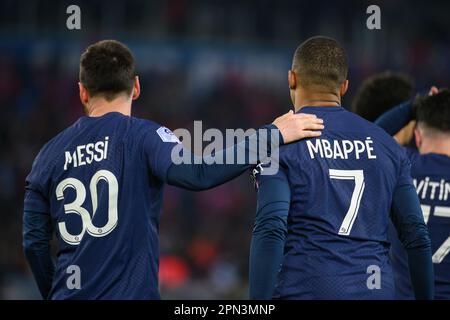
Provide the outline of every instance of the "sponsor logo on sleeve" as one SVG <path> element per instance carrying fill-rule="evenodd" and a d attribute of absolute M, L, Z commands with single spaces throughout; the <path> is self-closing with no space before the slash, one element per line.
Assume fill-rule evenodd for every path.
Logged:
<path fill-rule="evenodd" d="M 181 143 L 177 136 L 169 129 L 165 127 L 161 127 L 156 131 L 159 136 L 163 142 L 180 143 Z"/>

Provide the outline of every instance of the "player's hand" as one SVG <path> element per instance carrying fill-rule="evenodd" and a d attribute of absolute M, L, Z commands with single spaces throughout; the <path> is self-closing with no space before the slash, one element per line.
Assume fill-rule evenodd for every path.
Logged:
<path fill-rule="evenodd" d="M 436 94 L 440 91 L 439 90 L 436 86 L 432 86 L 429 91 L 428 95 L 431 96 Z"/>
<path fill-rule="evenodd" d="M 303 113 L 295 114 L 292 110 L 287 113 L 275 119 L 273 123 L 280 131 L 283 137 L 284 143 L 286 144 L 302 139 L 312 137 L 317 137 L 321 135 L 321 131 L 319 131 L 324 129 L 323 120 L 312 114 L 305 114 Z"/>

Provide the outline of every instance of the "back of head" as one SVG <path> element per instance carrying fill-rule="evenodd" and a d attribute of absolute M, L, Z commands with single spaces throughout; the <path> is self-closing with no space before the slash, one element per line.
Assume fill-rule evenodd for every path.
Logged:
<path fill-rule="evenodd" d="M 382 73 L 374 75 L 366 79 L 359 88 L 354 98 L 352 105 L 352 111 L 362 117 L 369 121 L 374 121 L 382 114 L 391 108 L 411 98 L 413 93 L 413 80 L 404 74 L 387 71 Z"/>
<path fill-rule="evenodd" d="M 419 126 L 423 128 L 426 133 L 443 133 L 450 134 L 450 91 L 447 89 L 441 89 L 439 92 L 433 95 L 417 99 L 414 103 L 414 107 L 416 111 L 416 118 Z"/>
<path fill-rule="evenodd" d="M 88 47 L 81 57 L 79 75 L 79 80 L 87 90 L 91 96 L 103 96 L 107 101 L 111 101 L 121 94 L 125 94 L 130 95 L 133 89 L 135 70 L 135 62 L 132 54 L 128 47 L 118 41 L 112 40 L 103 40 Z"/>
<path fill-rule="evenodd" d="M 304 88 L 309 88 L 316 87 L 334 91 L 340 87 L 347 77 L 348 67 L 348 60 L 344 48 L 334 39 L 322 36 L 317 36 L 308 39 L 297 48 L 294 54 L 292 68 L 296 75 L 300 86 Z"/>

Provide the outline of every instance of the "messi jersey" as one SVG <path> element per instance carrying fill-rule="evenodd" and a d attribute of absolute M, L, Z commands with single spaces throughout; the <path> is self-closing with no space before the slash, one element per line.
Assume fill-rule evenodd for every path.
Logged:
<path fill-rule="evenodd" d="M 291 201 L 288 218 L 288 230 L 284 250 L 284 257 L 273 298 L 290 299 L 392 299 L 394 292 L 392 272 L 388 257 L 389 247 L 387 233 L 392 197 L 395 189 L 403 185 L 412 184 L 409 161 L 403 149 L 379 127 L 340 107 L 304 107 L 301 112 L 314 114 L 323 119 L 325 127 L 320 137 L 304 140 L 280 147 L 280 172 L 287 177 L 291 192 Z"/>
<path fill-rule="evenodd" d="M 158 258 L 159 254 L 158 231 L 163 192 L 163 186 L 168 168 L 171 163 L 171 150 L 178 140 L 169 130 L 152 122 L 112 112 L 100 117 L 83 117 L 45 145 L 35 160 L 32 170 L 26 180 L 27 190 L 25 201 L 25 210 L 47 212 L 50 216 L 58 244 L 56 268 L 49 299 L 158 299 Z"/>
<path fill-rule="evenodd" d="M 432 255 L 435 277 L 435 299 L 450 299 L 450 181 L 450 157 L 443 155 L 433 153 L 421 155 L 415 149 L 406 149 L 411 161 L 411 172 L 413 179 L 421 204 L 424 219 L 427 224 L 431 240 Z M 403 248 L 394 229 L 390 229 L 390 239 L 392 243 L 390 255 L 395 278 L 396 294 L 396 299 L 413 299 L 414 297 L 409 275 L 408 260 L 406 252 Z"/>

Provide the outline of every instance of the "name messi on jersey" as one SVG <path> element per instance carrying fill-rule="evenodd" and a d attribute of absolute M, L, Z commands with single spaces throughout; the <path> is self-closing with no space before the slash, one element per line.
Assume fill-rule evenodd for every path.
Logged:
<path fill-rule="evenodd" d="M 91 164 L 93 161 L 98 162 L 108 159 L 107 158 L 109 136 L 105 136 L 104 141 L 98 141 L 94 143 L 89 143 L 84 145 L 80 145 L 76 147 L 74 151 L 65 151 L 65 159 L 64 170 L 67 170 L 69 165 L 73 165 L 73 167 L 77 167 L 86 165 Z"/>
<path fill-rule="evenodd" d="M 367 159 L 376 159 L 377 157 L 374 153 L 373 142 L 369 136 L 364 141 L 358 140 L 331 140 L 323 139 L 307 140 L 306 142 L 311 160 L 318 156 L 322 158 L 341 159 L 349 159 L 349 157 L 357 159 L 360 159 L 363 154 L 367 154 Z"/>

